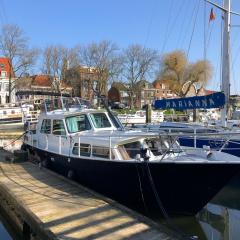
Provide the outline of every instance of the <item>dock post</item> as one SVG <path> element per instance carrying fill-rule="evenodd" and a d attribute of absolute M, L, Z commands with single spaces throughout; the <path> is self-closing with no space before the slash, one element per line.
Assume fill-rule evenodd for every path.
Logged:
<path fill-rule="evenodd" d="M 151 105 L 149 104 L 147 104 L 146 109 L 146 123 L 151 123 L 151 110 L 152 112 Z"/>
<path fill-rule="evenodd" d="M 23 240 L 31 240 L 31 229 L 29 225 L 24 221 L 23 224 L 22 235 L 23 233 Z"/>

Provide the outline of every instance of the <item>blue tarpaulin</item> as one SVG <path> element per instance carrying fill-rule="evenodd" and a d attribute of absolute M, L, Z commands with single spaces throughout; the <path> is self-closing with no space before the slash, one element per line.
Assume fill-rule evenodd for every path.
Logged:
<path fill-rule="evenodd" d="M 195 109 L 203 109 L 216 108 L 220 108 L 224 106 L 225 102 L 225 97 L 224 93 L 220 92 L 217 92 L 212 94 L 204 96 L 188 97 L 184 98 L 168 99 L 159 100 L 155 100 L 154 105 L 155 109 L 174 109 L 178 110 Z"/>

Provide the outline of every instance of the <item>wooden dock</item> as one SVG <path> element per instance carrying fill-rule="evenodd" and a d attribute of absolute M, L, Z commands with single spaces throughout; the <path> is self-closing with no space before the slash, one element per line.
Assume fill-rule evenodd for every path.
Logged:
<path fill-rule="evenodd" d="M 80 239 L 88 239 L 121 240 L 125 239 L 130 240 L 164 240 L 177 239 L 172 233 L 165 228 L 117 203 L 83 187 L 82 186 L 46 169 L 41 169 L 36 165 L 30 162 L 14 163 L 4 160 L 9 153 L 2 150 L 0 152 L 0 204 L 14 220 L 15 224 L 18 224 L 22 231 L 25 239 L 40 239 L 44 240 L 53 239 L 69 240 Z"/>

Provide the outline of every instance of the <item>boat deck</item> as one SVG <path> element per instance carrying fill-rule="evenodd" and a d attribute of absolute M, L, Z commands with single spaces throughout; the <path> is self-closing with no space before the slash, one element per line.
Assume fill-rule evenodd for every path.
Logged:
<path fill-rule="evenodd" d="M 145 239 L 152 240 L 164 240 L 177 239 L 169 230 L 162 226 L 155 223 L 149 219 L 140 215 L 129 209 L 88 189 L 85 188 L 80 185 L 46 169 L 41 169 L 36 165 L 30 162 L 12 163 L 3 159 L 10 154 L 2 150 L 0 152 L 0 195 L 1 207 L 6 207 L 9 214 L 17 216 L 17 222 L 22 226 L 22 230 L 25 235 L 25 239 L 32 239 L 35 234 L 35 239 L 62 239 L 66 240 L 81 239 L 112 239 L 116 240 L 120 239 L 137 240 Z"/>

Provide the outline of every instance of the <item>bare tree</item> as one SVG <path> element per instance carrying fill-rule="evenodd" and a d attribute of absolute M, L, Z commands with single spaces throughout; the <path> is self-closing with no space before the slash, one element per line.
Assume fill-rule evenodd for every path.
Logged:
<path fill-rule="evenodd" d="M 38 50 L 33 48 L 29 48 L 28 40 L 25 36 L 22 30 L 19 26 L 15 25 L 4 25 L 1 30 L 0 41 L 0 48 L 1 54 L 7 58 L 9 63 L 10 68 L 9 83 L 9 102 L 11 102 L 11 94 L 14 89 L 16 85 L 15 83 L 20 80 L 22 76 L 28 72 L 34 64 L 39 52 Z"/>
<path fill-rule="evenodd" d="M 118 76 L 121 71 L 121 67 L 122 59 L 118 52 L 118 47 L 113 43 L 109 41 L 103 41 L 99 43 L 92 43 L 81 49 L 80 54 L 81 63 L 89 68 L 93 69 L 96 75 L 97 81 L 92 83 L 92 87 L 100 94 L 106 94 L 107 88 L 108 83 Z"/>
<path fill-rule="evenodd" d="M 65 77 L 65 73 L 68 68 L 77 66 L 79 63 L 79 47 L 77 46 L 71 49 L 68 49 L 61 45 L 50 45 L 45 48 L 43 52 L 43 62 L 42 71 L 46 74 L 50 75 L 52 79 L 52 86 L 54 90 L 59 91 L 60 91 L 60 86 L 61 82 Z"/>
<path fill-rule="evenodd" d="M 155 67 L 158 56 L 157 51 L 152 49 L 146 48 L 140 45 L 135 44 L 137 45 L 130 45 L 124 52 L 124 65 L 123 76 L 127 83 L 128 92 L 130 100 L 130 104 L 131 108 L 133 107 L 134 103 L 134 97 L 139 90 L 139 86 L 141 87 L 142 84 L 140 84 L 142 80 L 145 80 L 147 76 L 154 72 Z"/>
<path fill-rule="evenodd" d="M 194 63 L 189 63 L 186 56 L 184 52 L 178 50 L 167 54 L 163 56 L 160 72 L 156 80 L 164 81 L 168 83 L 170 89 L 177 95 L 182 97 L 186 96 L 193 85 L 198 88 L 206 84 L 211 77 L 212 73 L 212 67 L 209 61 L 204 60 L 200 60 Z"/>

